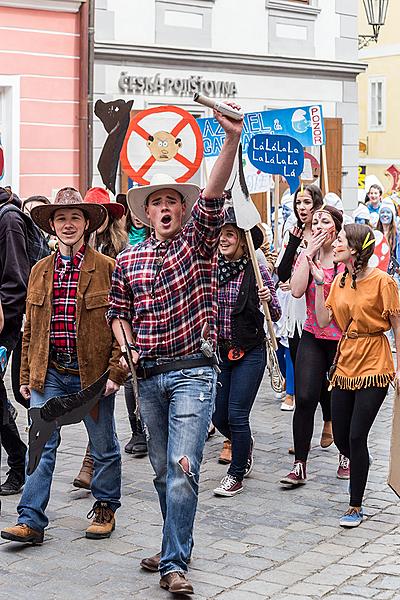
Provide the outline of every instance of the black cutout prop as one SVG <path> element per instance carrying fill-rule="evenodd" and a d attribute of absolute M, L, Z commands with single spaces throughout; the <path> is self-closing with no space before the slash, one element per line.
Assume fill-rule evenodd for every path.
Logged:
<path fill-rule="evenodd" d="M 97 166 L 103 182 L 107 189 L 109 189 L 115 195 L 115 185 L 119 159 L 121 151 L 130 120 L 130 112 L 133 106 L 134 100 L 126 101 L 119 99 L 106 103 L 99 99 L 95 105 L 94 112 L 100 120 L 108 134 L 109 134 L 104 144 Z"/>
<path fill-rule="evenodd" d="M 109 369 L 97 380 L 91 385 L 74 394 L 52 397 L 41 407 L 34 407 L 29 409 L 29 416 L 31 424 L 29 430 L 29 456 L 27 474 L 30 475 L 34 472 L 39 463 L 44 446 L 56 429 L 64 425 L 74 424 L 79 422 L 94 408 L 96 404 L 104 394 L 107 380 L 109 376 Z"/>

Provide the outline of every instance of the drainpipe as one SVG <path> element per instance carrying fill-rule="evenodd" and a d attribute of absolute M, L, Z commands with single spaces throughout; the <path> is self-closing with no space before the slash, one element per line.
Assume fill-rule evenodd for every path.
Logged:
<path fill-rule="evenodd" d="M 79 82 L 80 86 L 79 93 L 79 183 L 80 191 L 83 196 L 92 185 L 93 169 L 93 99 L 94 55 L 94 0 L 87 0 L 81 4 L 80 13 L 80 75 Z"/>

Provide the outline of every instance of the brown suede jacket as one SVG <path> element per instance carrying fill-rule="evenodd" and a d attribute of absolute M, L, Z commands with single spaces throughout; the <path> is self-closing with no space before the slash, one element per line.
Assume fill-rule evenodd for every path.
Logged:
<path fill-rule="evenodd" d="M 103 255 L 87 246 L 82 264 L 78 283 L 76 323 L 78 361 L 82 388 L 92 384 L 109 368 L 110 372 L 109 378 L 116 383 L 122 385 L 126 377 L 123 370 L 119 367 L 120 349 L 106 321 L 105 315 L 109 306 L 108 297 L 115 261 Z M 21 385 L 28 385 L 42 394 L 49 361 L 54 266 L 55 254 L 38 262 L 32 269 L 28 285 L 26 309 L 26 321 L 23 338 L 20 381 Z"/>

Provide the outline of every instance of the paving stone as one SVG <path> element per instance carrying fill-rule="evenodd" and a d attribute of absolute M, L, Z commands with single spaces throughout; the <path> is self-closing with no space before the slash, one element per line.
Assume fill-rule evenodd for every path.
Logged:
<path fill-rule="evenodd" d="M 390 590 L 398 590 L 400 585 L 400 580 L 398 576 L 384 576 L 378 578 L 374 580 L 373 584 L 372 584 L 374 588 L 378 588 Z"/>
<path fill-rule="evenodd" d="M 213 496 L 212 489 L 226 471 L 216 461 L 223 439 L 219 434 L 206 443 L 201 479 L 193 558 L 189 574 L 195 586 L 196 600 L 259 600 L 269 598 L 276 600 L 302 600 L 325 597 L 331 600 L 353 600 L 372 597 L 381 600 L 400 599 L 399 588 L 400 506 L 386 484 L 389 443 L 387 434 L 391 420 L 391 396 L 382 408 L 369 438 L 374 461 L 366 491 L 365 505 L 368 516 L 361 528 L 346 532 L 338 526 L 338 519 L 346 507 L 347 483 L 336 480 L 337 453 L 331 449 L 323 452 L 318 445 L 322 423 L 318 412 L 309 464 L 309 484 L 298 491 L 283 490 L 279 485 L 279 478 L 291 464 L 287 449 L 291 442 L 290 419 L 281 413 L 265 378 L 253 411 L 253 430 L 256 437 L 256 457 L 255 468 L 242 494 L 232 499 L 220 499 Z M 72 488 L 71 481 L 79 469 L 87 442 L 85 428 L 81 425 L 66 427 L 59 452 L 48 513 L 50 523 L 43 546 L 33 548 L 0 541 L 0 600 L 71 600 L 110 600 L 166 600 L 166 591 L 159 589 L 159 575 L 144 572 L 139 566 L 140 559 L 159 550 L 161 538 L 161 519 L 157 496 L 152 482 L 153 474 L 148 458 L 138 461 L 123 453 L 123 489 L 122 506 L 117 515 L 117 528 L 109 540 L 89 541 L 83 536 L 88 522 L 85 517 L 95 501 L 90 493 Z M 124 401 L 120 392 L 116 408 L 116 420 L 122 446 L 130 436 Z M 15 522 L 18 497 L 3 498 L 2 522 L 7 525 Z M 25 426 L 25 415 L 19 415 L 18 424 Z M 4 463 L 0 471 L 3 476 L 7 468 Z"/>
<path fill-rule="evenodd" d="M 293 594 L 302 595 L 306 597 L 323 597 L 335 588 L 335 586 L 317 584 L 307 583 L 302 582 L 288 588 L 286 592 Z"/>
<path fill-rule="evenodd" d="M 275 597 L 275 594 L 282 591 L 286 586 L 275 583 L 268 582 L 259 578 L 256 578 L 244 583 L 237 587 L 237 591 L 243 591 L 252 592 L 260 595 L 266 598 Z"/>

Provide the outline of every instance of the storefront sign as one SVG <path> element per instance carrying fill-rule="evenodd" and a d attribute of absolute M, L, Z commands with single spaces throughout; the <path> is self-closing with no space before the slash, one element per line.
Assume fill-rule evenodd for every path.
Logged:
<path fill-rule="evenodd" d="M 257 134 L 269 134 L 288 135 L 298 140 L 303 147 L 312 146 L 317 146 L 325 144 L 325 132 L 321 104 L 312 106 L 296 107 L 288 109 L 279 109 L 245 114 L 241 139 L 244 153 L 247 153 L 247 149 L 250 139 Z M 215 118 L 203 118 L 197 120 L 203 135 L 205 157 L 215 156 L 220 153 L 225 137 L 225 132 Z"/>
<path fill-rule="evenodd" d="M 160 72 L 152 76 L 135 76 L 129 75 L 127 71 L 122 71 L 118 83 L 120 90 L 138 94 L 167 94 L 181 96 L 192 96 L 195 92 L 218 98 L 225 97 L 234 97 L 237 93 L 237 87 L 235 82 L 210 80 L 206 80 L 199 76 L 192 75 L 186 78 L 161 77 Z"/>

